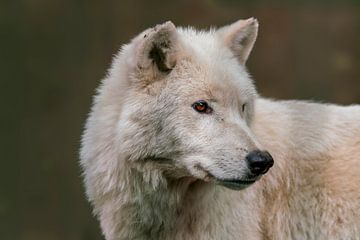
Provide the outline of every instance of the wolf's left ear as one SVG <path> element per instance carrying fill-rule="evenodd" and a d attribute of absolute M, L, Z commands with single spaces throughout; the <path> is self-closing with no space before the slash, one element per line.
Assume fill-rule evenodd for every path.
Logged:
<path fill-rule="evenodd" d="M 147 75 L 148 81 L 151 81 L 151 78 L 156 78 L 160 74 L 167 74 L 175 67 L 177 59 L 178 51 L 178 34 L 175 25 L 169 21 L 162 24 L 156 26 L 152 28 L 146 30 L 134 39 L 132 43 L 134 47 L 135 55 L 133 60 L 136 65 L 140 71 Z"/>
<path fill-rule="evenodd" d="M 226 46 L 230 48 L 235 56 L 236 56 L 241 64 L 245 64 L 247 60 L 255 42 L 257 36 L 258 28 L 258 21 L 254 18 L 250 18 L 245 20 L 240 20 L 230 25 L 223 27 L 218 30 L 218 33 L 224 42 Z"/>

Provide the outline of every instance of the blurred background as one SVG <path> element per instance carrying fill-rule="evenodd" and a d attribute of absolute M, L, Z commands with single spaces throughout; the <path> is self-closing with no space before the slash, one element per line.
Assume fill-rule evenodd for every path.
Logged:
<path fill-rule="evenodd" d="M 247 65 L 256 82 L 259 91 L 263 96 L 281 99 L 306 99 L 343 104 L 360 103 L 360 1 L 287 1 L 273 1 L 257 0 L 247 1 L 225 0 L 140 1 L 46 0 L 0 0 L 0 59 L 1 119 L 0 192 L 0 240 L 93 240 L 102 239 L 98 223 L 91 213 L 91 209 L 85 198 L 78 161 L 79 140 L 94 92 L 110 63 L 112 57 L 119 47 L 141 31 L 158 23 L 171 20 L 177 25 L 190 25 L 202 28 L 227 24 L 240 18 L 257 17 L 260 23 L 259 37 Z"/>

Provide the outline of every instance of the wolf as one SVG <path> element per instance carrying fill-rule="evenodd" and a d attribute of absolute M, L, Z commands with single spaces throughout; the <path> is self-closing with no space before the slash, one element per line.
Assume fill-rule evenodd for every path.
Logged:
<path fill-rule="evenodd" d="M 270 239 L 360 239 L 360 105 L 343 106 L 302 101 L 279 101 L 263 98 L 257 92 L 245 65 L 257 37 L 258 21 L 251 17 L 217 29 L 202 31 L 191 28 L 175 27 L 172 22 L 167 22 L 146 30 L 122 47 L 114 59 L 112 65 L 97 91 L 83 134 L 80 155 L 86 193 L 100 222 L 106 240 L 135 239 L 194 239 L 198 240 L 221 239 L 245 239 L 249 240 Z"/>

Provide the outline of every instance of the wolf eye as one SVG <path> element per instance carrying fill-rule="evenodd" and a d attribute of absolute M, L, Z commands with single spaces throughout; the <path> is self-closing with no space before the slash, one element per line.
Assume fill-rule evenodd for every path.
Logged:
<path fill-rule="evenodd" d="M 203 100 L 200 100 L 192 104 L 192 108 L 196 111 L 200 113 L 211 113 L 212 110 L 211 107 L 209 107 L 207 102 Z"/>

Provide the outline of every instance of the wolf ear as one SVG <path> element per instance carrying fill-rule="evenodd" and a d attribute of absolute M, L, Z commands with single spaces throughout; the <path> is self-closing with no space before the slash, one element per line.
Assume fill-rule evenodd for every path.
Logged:
<path fill-rule="evenodd" d="M 230 48 L 235 56 L 236 56 L 241 64 L 245 64 L 252 49 L 256 39 L 258 30 L 258 21 L 254 18 L 250 18 L 245 20 L 240 20 L 230 25 L 220 28 L 218 31 L 226 46 Z"/>
<path fill-rule="evenodd" d="M 150 73 L 152 77 L 156 77 L 159 74 L 167 74 L 173 69 L 176 64 L 178 49 L 178 34 L 176 28 L 172 22 L 168 21 L 168 22 L 158 25 L 145 31 L 134 39 L 133 41 L 135 53 L 135 59 L 134 59 L 139 70 L 146 72 L 146 74 Z"/>

